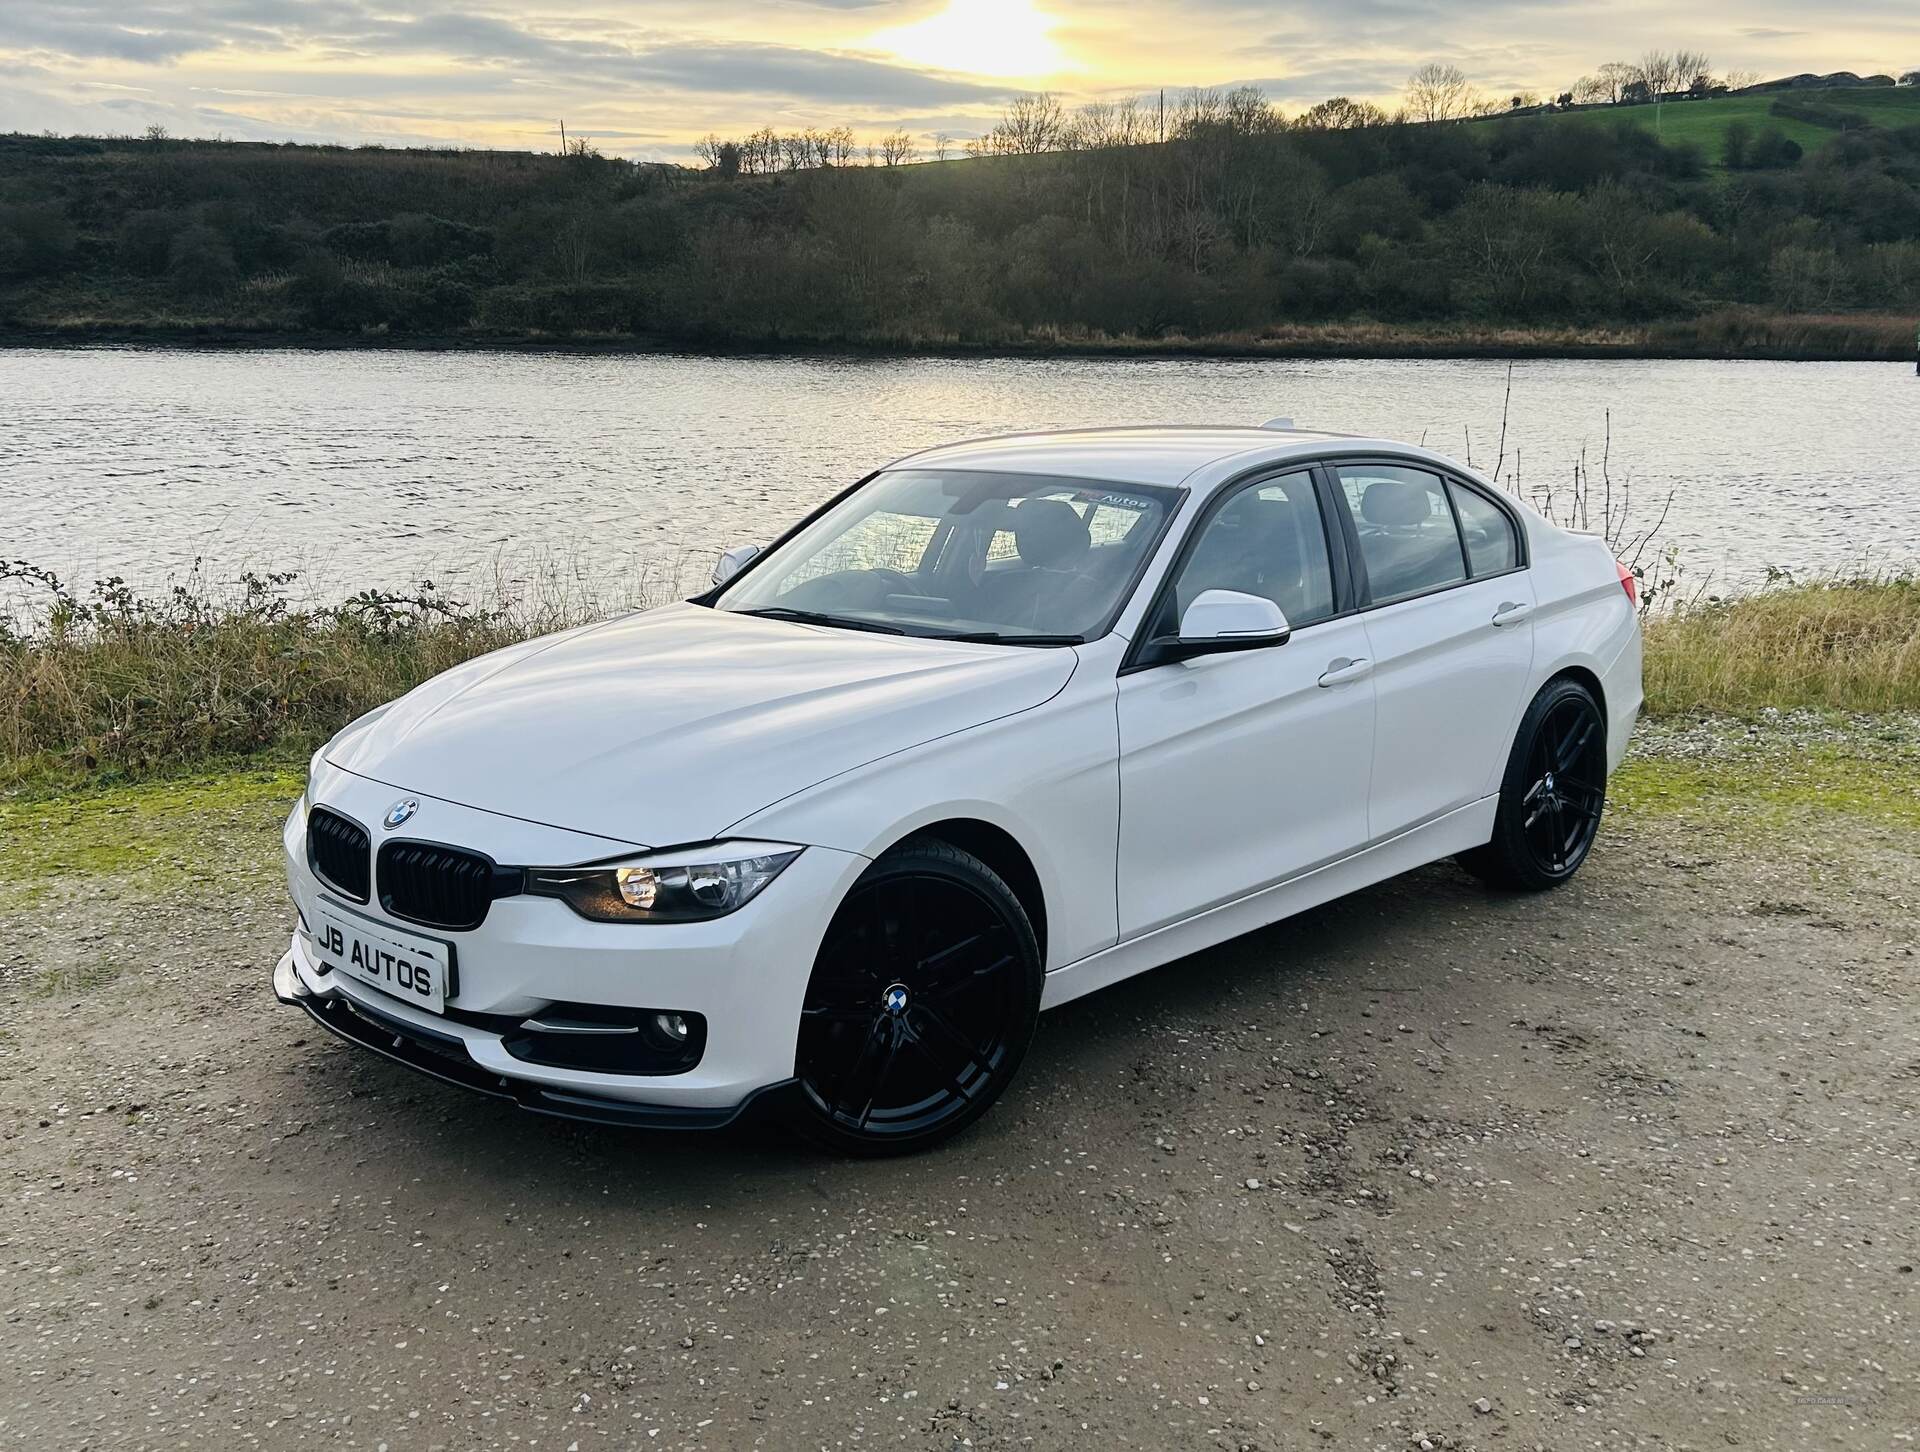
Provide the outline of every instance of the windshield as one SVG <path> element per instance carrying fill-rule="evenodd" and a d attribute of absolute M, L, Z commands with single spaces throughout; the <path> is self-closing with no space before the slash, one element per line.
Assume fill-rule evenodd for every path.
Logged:
<path fill-rule="evenodd" d="M 928 469 L 884 472 L 808 525 L 720 594 L 718 608 L 903 633 L 1050 645 L 1092 638 L 1107 629 L 1169 518 L 1178 490 L 1042 476 Z"/>

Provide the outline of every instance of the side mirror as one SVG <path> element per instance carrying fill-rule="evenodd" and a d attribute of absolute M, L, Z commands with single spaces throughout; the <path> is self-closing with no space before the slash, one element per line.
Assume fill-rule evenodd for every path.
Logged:
<path fill-rule="evenodd" d="M 1181 618 L 1178 636 L 1154 641 L 1152 661 L 1162 663 L 1204 655 L 1282 645 L 1290 638 L 1290 627 L 1281 608 L 1270 599 L 1236 591 L 1214 589 L 1203 591 L 1190 603 Z"/>
<path fill-rule="evenodd" d="M 754 544 L 743 544 L 727 550 L 721 554 L 711 576 L 711 582 L 716 587 L 724 585 L 736 575 L 761 552 L 762 547 Z"/>
<path fill-rule="evenodd" d="M 1179 642 L 1184 647 L 1232 648 L 1282 644 L 1290 637 L 1290 626 L 1280 607 L 1272 599 L 1236 591 L 1213 589 L 1202 592 L 1189 604 L 1180 621 Z"/>

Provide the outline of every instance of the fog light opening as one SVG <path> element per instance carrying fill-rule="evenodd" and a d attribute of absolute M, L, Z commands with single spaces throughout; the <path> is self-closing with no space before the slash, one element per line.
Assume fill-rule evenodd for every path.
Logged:
<path fill-rule="evenodd" d="M 653 1020 L 655 1026 L 666 1039 L 677 1044 L 684 1044 L 690 1036 L 690 1027 L 685 1017 L 677 1013 L 656 1013 Z"/>

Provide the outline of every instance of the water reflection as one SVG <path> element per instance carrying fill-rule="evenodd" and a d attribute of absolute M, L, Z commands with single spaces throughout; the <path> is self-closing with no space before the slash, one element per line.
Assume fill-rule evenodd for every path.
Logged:
<path fill-rule="evenodd" d="M 431 579 L 466 587 L 541 556 L 595 594 L 698 584 L 719 548 L 766 537 L 860 474 L 905 451 L 961 437 L 1016 429 L 1145 422 L 1253 422 L 1284 413 L 1306 426 L 1419 440 L 1490 466 L 1498 443 L 1507 367 L 1496 361 L 855 360 L 99 349 L 0 353 L 0 554 L 44 563 L 81 582 L 113 573 L 150 586 L 206 560 L 211 574 L 298 568 L 319 597 Z M 1610 413 L 1612 474 L 1646 524 L 1674 490 L 1665 533 L 1699 574 L 1750 581 L 1771 565 L 1804 571 L 1912 561 L 1920 508 L 1920 381 L 1896 364 L 1529 361 L 1516 366 L 1506 454 L 1525 488 L 1565 487 L 1582 449 L 1597 463 Z"/>

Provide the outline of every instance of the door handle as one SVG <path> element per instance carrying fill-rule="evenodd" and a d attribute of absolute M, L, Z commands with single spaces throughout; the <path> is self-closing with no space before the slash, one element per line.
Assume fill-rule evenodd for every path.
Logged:
<path fill-rule="evenodd" d="M 1328 688 L 1358 680 L 1369 674 L 1373 664 L 1368 658 L 1339 658 L 1329 663 L 1327 670 L 1318 677 L 1319 687 Z"/>
<path fill-rule="evenodd" d="M 1503 602 L 1492 615 L 1492 623 L 1496 626 L 1503 626 L 1520 623 L 1530 615 L 1533 607 L 1528 602 Z"/>

